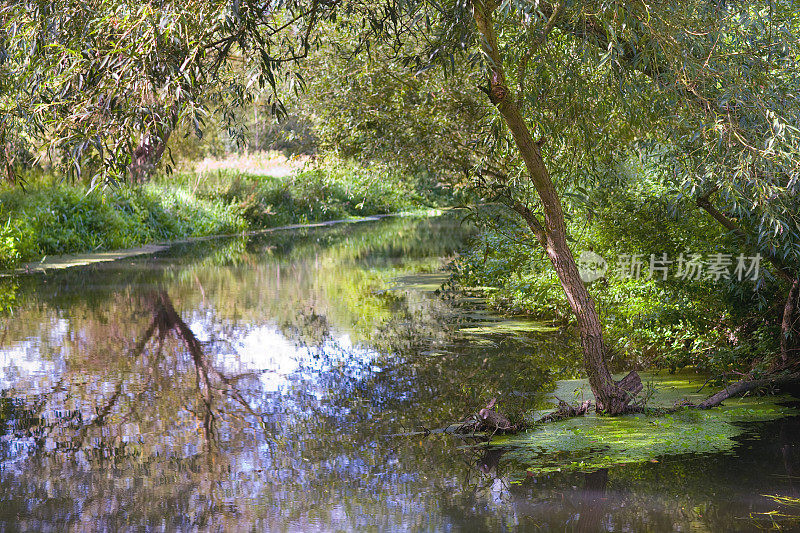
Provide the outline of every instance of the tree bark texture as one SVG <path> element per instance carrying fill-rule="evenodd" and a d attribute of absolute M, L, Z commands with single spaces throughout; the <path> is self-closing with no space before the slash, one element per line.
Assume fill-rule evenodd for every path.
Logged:
<path fill-rule="evenodd" d="M 511 132 L 541 202 L 544 216 L 542 224 L 530 210 L 524 218 L 543 247 L 555 270 L 577 322 L 585 367 L 598 409 L 613 414 L 623 413 L 633 396 L 641 390 L 641 383 L 636 374 L 632 373 L 623 380 L 625 386 L 621 387 L 613 379 L 605 361 L 606 350 L 604 344 L 601 325 L 595 305 L 582 280 L 574 258 L 568 246 L 566 226 L 560 198 L 542 157 L 540 146 L 534 139 L 507 86 L 491 14 L 496 7 L 493 1 L 473 0 L 473 14 L 479 31 L 483 37 L 483 46 L 490 63 L 490 87 L 486 91 L 491 101 L 497 108 Z M 519 212 L 525 212 L 526 207 L 516 204 L 512 208 Z"/>
<path fill-rule="evenodd" d="M 790 359 L 793 359 L 797 351 L 797 340 L 795 337 L 795 330 L 794 326 L 798 295 L 800 288 L 800 279 L 795 279 L 790 289 L 784 309 L 781 325 L 781 334 L 780 349 L 781 359 L 784 366 L 789 364 Z"/>

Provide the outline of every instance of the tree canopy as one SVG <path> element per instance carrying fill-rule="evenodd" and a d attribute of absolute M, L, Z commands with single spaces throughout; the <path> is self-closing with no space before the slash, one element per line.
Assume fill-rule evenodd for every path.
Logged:
<path fill-rule="evenodd" d="M 484 195 L 509 207 L 526 225 L 551 262 L 578 323 L 588 376 L 601 407 L 620 413 L 641 386 L 634 375 L 615 383 L 605 364 L 607 353 L 594 301 L 581 280 L 570 247 L 566 219 L 588 191 L 615 179 L 631 160 L 655 170 L 675 202 L 699 207 L 748 249 L 765 257 L 789 295 L 783 315 L 793 316 L 800 276 L 800 228 L 797 197 L 800 177 L 800 100 L 797 96 L 800 49 L 800 18 L 791 0 L 748 3 L 705 0 L 682 2 L 561 1 L 297 0 L 276 3 L 246 0 L 202 0 L 168 3 L 101 1 L 56 3 L 33 1 L 3 3 L 0 12 L 0 138 L 7 175 L 13 178 L 13 164 L 20 150 L 59 160 L 68 169 L 108 180 L 141 179 L 166 152 L 169 135 L 183 124 L 202 136 L 206 117 L 215 111 L 233 128 L 239 106 L 260 97 L 280 116 L 284 100 L 309 87 L 324 136 L 333 144 L 364 157 L 424 168 L 476 186 Z"/>

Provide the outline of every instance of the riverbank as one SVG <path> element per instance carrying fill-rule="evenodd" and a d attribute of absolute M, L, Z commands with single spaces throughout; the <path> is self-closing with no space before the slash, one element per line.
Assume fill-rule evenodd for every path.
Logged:
<path fill-rule="evenodd" d="M 417 513 L 438 529 L 499 530 L 518 522 L 518 529 L 555 528 L 575 520 L 576 504 L 595 503 L 615 530 L 667 523 L 710 531 L 754 529 L 745 513 L 770 512 L 773 496 L 793 495 L 789 473 L 800 468 L 800 456 L 786 452 L 798 430 L 797 416 L 777 398 L 749 397 L 710 411 L 686 410 L 662 416 L 587 416 L 538 427 L 527 433 L 499 437 L 486 446 L 467 436 L 454 437 L 434 431 L 444 422 L 458 420 L 497 397 L 498 412 L 541 415 L 557 397 L 572 402 L 590 397 L 575 337 L 540 323 L 513 321 L 491 314 L 477 298 L 439 298 L 432 291 L 430 270 L 468 244 L 474 229 L 461 224 L 462 212 L 438 217 L 387 217 L 382 220 L 267 233 L 261 237 L 221 239 L 162 251 L 157 261 L 129 259 L 101 268 L 78 268 L 1 280 L 19 284 L 14 312 L 4 316 L 0 353 L 1 467 L 0 530 L 23 522 L 38 530 L 69 530 L 88 522 L 108 524 L 110 529 L 208 523 L 305 530 L 313 523 L 329 529 L 362 530 L 373 526 L 404 530 Z M 641 375 L 660 406 L 703 396 L 706 374 L 664 375 Z M 192 507 L 198 496 L 220 505 Z M 598 503 L 598 490 L 609 496 Z"/>
<path fill-rule="evenodd" d="M 585 258 L 602 263 L 603 272 L 595 278 L 587 278 L 586 285 L 596 307 L 602 325 L 609 366 L 615 371 L 663 368 L 673 372 L 689 366 L 725 379 L 763 376 L 780 365 L 780 323 L 787 295 L 762 262 L 760 274 L 744 274 L 745 266 L 758 263 L 761 257 L 749 257 L 751 252 L 719 230 L 714 221 L 691 209 L 675 217 L 653 198 L 643 193 L 641 198 L 599 205 L 590 216 L 572 222 L 570 246 L 579 266 L 591 264 Z M 572 310 L 550 261 L 517 218 L 506 215 L 502 209 L 486 208 L 477 223 L 479 232 L 474 245 L 451 265 L 451 288 L 485 296 L 491 308 L 499 312 L 548 320 L 563 326 L 576 324 Z M 695 258 L 698 270 L 691 276 L 682 265 L 688 256 Z M 664 220 L 664 235 L 652 231 L 652 221 Z M 716 257 L 724 258 L 719 277 L 712 274 Z"/>
<path fill-rule="evenodd" d="M 373 222 L 385 217 L 404 216 L 414 217 L 421 216 L 440 216 L 444 211 L 436 209 L 430 209 L 348 218 L 309 223 L 287 225 L 241 232 L 236 234 L 219 234 L 191 237 L 177 240 L 155 243 L 137 247 L 99 252 L 79 254 L 68 254 L 42 258 L 41 261 L 25 263 L 15 269 L 4 272 L 0 270 L 0 278 L 20 274 L 27 274 L 52 270 L 61 270 L 74 267 L 117 260 L 160 252 L 176 245 L 219 239 L 260 235 L 272 232 L 317 228 L 342 224 L 353 224 L 367 222 Z"/>
<path fill-rule="evenodd" d="M 151 182 L 140 186 L 126 185 L 91 191 L 88 185 L 60 183 L 52 176 L 32 178 L 24 189 L 5 185 L 0 189 L 0 269 L 13 269 L 24 263 L 44 261 L 49 256 L 126 249 L 178 239 L 254 231 L 282 226 L 367 216 L 445 205 L 451 201 L 446 192 L 426 180 L 402 175 L 384 167 L 361 167 L 335 158 L 308 164 L 301 169 L 284 166 L 274 175 L 267 173 L 272 169 L 218 165 L 156 178 Z"/>

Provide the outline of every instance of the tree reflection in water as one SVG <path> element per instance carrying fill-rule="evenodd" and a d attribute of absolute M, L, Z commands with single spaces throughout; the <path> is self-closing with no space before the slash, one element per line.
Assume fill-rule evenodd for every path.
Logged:
<path fill-rule="evenodd" d="M 386 290 L 398 276 L 432 270 L 457 249 L 465 233 L 456 220 L 397 219 L 357 227 L 325 229 L 183 248 L 170 255 L 20 280 L 15 313 L 3 318 L 0 345 L 0 530 L 108 530 L 142 528 L 173 530 L 448 530 L 559 529 L 579 530 L 746 529 L 748 512 L 770 509 L 760 494 L 788 492 L 797 466 L 797 422 L 780 420 L 746 456 L 681 457 L 671 462 L 615 467 L 602 472 L 536 475 L 512 485 L 525 466 L 513 464 L 501 449 L 483 449 L 474 441 L 441 436 L 387 437 L 455 421 L 495 396 L 535 405 L 556 379 L 573 375 L 576 365 L 568 332 L 538 331 L 497 332 L 479 304 L 445 300 L 406 282 L 401 290 Z"/>
<path fill-rule="evenodd" d="M 105 330 L 92 323 L 93 337 L 80 330 L 72 338 L 73 346 L 82 348 L 83 362 L 94 368 L 71 364 L 46 388 L 40 379 L 40 393 L 23 401 L 13 398 L 3 398 L 18 410 L 5 413 L 5 457 L 2 487 L 10 489 L 21 484 L 34 489 L 31 494 L 2 494 L 4 503 L 16 502 L 44 521 L 34 529 L 61 519 L 78 522 L 89 513 L 106 521 L 101 528 L 166 518 L 175 526 L 199 526 L 224 511 L 225 503 L 217 489 L 234 467 L 235 453 L 254 433 L 259 417 L 243 395 L 239 385 L 258 376 L 252 372 L 225 375 L 216 366 L 190 328 L 177 313 L 166 291 L 160 289 L 133 300 L 131 307 L 117 301 L 117 311 L 128 311 Z M 10 508 L 3 508 L 2 518 L 11 519 Z M 147 314 L 151 317 L 145 326 L 137 318 Z M 219 434 L 224 431 L 224 442 L 220 442 Z"/>

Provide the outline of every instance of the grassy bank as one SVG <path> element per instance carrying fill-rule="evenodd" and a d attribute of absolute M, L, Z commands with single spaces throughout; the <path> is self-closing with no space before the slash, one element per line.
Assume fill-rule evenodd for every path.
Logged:
<path fill-rule="evenodd" d="M 7 185 L 0 188 L 0 268 L 9 268 L 50 255 L 122 248 L 186 237 L 238 232 L 284 225 L 386 213 L 445 204 L 449 198 L 424 177 L 409 178 L 380 167 L 365 168 L 331 158 L 292 174 L 278 177 L 260 174 L 252 169 L 223 168 L 185 172 L 157 178 L 152 182 L 141 186 L 124 186 L 89 192 L 87 185 L 55 183 L 53 177 L 30 179 L 25 190 Z"/>
<path fill-rule="evenodd" d="M 282 176 L 263 175 L 251 167 L 237 168 L 224 168 L 205 171 L 180 173 L 161 180 L 156 185 L 187 191 L 199 198 L 210 201 L 220 201 L 245 219 L 250 228 L 263 228 L 295 223 L 316 222 L 356 216 L 362 216 L 444 205 L 452 202 L 452 197 L 427 176 L 406 176 L 382 166 L 365 167 L 333 158 L 306 165 L 302 171 Z"/>

